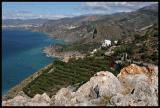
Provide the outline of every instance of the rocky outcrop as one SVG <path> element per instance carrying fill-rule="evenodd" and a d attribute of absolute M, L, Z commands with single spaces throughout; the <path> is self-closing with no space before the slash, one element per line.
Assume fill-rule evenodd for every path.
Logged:
<path fill-rule="evenodd" d="M 51 104 L 54 105 L 60 105 L 65 106 L 63 105 L 76 106 L 157 106 L 158 104 L 158 77 L 156 73 L 158 73 L 157 67 L 155 66 L 141 67 L 134 64 L 132 64 L 127 67 L 123 68 L 120 72 L 117 79 L 113 74 L 107 71 L 98 72 L 98 73 L 87 82 L 83 85 L 75 92 L 73 92 L 69 90 L 64 90 L 65 92 L 64 91 L 65 94 L 62 93 L 62 91 L 57 93 L 56 96 L 59 97 L 65 97 L 63 102 L 61 98 L 61 103 L 56 104 L 57 100 L 55 98 L 55 104 Z M 66 91 L 68 92 L 66 97 Z M 60 98 L 58 101 L 59 102 Z"/>
<path fill-rule="evenodd" d="M 110 72 L 106 71 L 102 71 L 97 73 L 92 77 L 91 76 L 90 80 L 81 86 L 75 91 L 69 87 L 60 89 L 51 99 L 48 97 L 46 93 L 45 93 L 41 95 L 37 94 L 32 98 L 26 96 L 22 93 L 14 98 L 6 101 L 3 101 L 2 104 L 4 106 L 39 106 L 91 106 L 158 106 L 158 68 L 155 66 L 141 67 L 134 64 L 132 64 L 128 66 L 123 68 L 120 72 L 117 77 L 115 76 Z"/>
<path fill-rule="evenodd" d="M 49 106 L 50 104 L 49 105 L 50 100 L 49 96 L 45 93 L 41 94 L 43 95 L 38 94 L 36 95 L 32 98 L 29 97 L 25 95 L 21 96 L 23 95 L 18 95 L 12 99 L 5 101 L 2 102 L 2 106 Z"/>
<path fill-rule="evenodd" d="M 117 77 L 122 84 L 125 88 L 125 92 L 129 92 L 133 90 L 137 84 L 138 83 L 143 81 L 151 84 L 152 86 L 156 81 L 157 80 L 158 82 L 158 70 L 157 66 L 149 65 L 146 67 L 141 67 L 135 64 L 132 64 L 126 67 L 121 70 Z"/>

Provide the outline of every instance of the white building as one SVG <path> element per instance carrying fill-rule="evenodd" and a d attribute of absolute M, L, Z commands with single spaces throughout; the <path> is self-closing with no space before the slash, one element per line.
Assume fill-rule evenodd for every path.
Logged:
<path fill-rule="evenodd" d="M 95 49 L 90 53 L 93 54 L 98 51 L 97 50 L 97 49 Z"/>
<path fill-rule="evenodd" d="M 117 44 L 118 43 L 117 39 L 115 42 L 114 40 L 114 44 Z"/>
<path fill-rule="evenodd" d="M 111 40 L 106 40 L 104 41 L 106 42 L 102 43 L 102 47 L 111 46 Z"/>

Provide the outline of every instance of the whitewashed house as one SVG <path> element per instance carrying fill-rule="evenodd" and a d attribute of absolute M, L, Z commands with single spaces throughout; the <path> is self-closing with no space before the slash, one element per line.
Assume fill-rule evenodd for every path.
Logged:
<path fill-rule="evenodd" d="M 116 41 L 118 40 L 114 41 L 114 45 L 115 43 L 117 46 L 118 41 Z"/>
<path fill-rule="evenodd" d="M 111 40 L 106 40 L 104 41 L 106 42 L 102 43 L 102 47 L 111 46 Z"/>
<path fill-rule="evenodd" d="M 97 49 L 95 49 L 90 53 L 93 54 L 98 51 L 97 50 Z"/>

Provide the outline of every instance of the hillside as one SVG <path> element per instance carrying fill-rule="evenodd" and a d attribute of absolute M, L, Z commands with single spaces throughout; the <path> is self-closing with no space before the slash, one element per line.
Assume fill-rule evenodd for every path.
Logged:
<path fill-rule="evenodd" d="M 126 53 L 128 54 L 128 58 L 131 59 L 138 61 L 146 62 L 158 65 L 158 26 L 157 24 L 153 24 L 153 25 L 143 30 L 136 33 L 133 38 L 127 38 L 124 40 L 123 41 L 119 47 L 115 48 L 115 52 L 117 56 L 120 54 Z"/>
<path fill-rule="evenodd" d="M 64 87 L 66 87 L 70 85 L 77 87 L 81 85 L 86 82 L 89 78 L 99 71 L 109 71 L 113 73 L 115 75 L 117 75 L 120 70 L 124 67 L 129 65 L 133 63 L 140 65 L 147 66 L 151 64 L 158 65 L 158 28 L 157 24 L 155 24 L 150 27 L 147 28 L 142 31 L 139 31 L 139 34 L 135 35 L 134 38 L 130 39 L 127 38 L 119 43 L 118 45 L 113 45 L 110 47 L 103 48 L 99 46 L 99 47 L 96 52 L 92 53 L 87 53 L 85 57 L 79 59 L 75 58 L 74 57 L 70 58 L 68 62 L 64 62 L 60 60 L 55 61 L 51 66 L 49 70 L 44 70 L 43 73 L 36 78 L 31 82 L 24 87 L 23 88 L 24 93 L 31 97 L 33 97 L 37 94 L 41 94 L 45 92 L 50 96 L 55 95 L 56 92 L 60 89 Z M 127 54 L 128 55 L 126 59 L 123 59 L 125 54 Z M 113 53 L 109 54 L 107 54 L 111 52 Z"/>
<path fill-rule="evenodd" d="M 28 19 L 24 20 L 20 19 L 3 19 L 2 21 L 2 25 L 5 26 L 14 25 L 12 26 L 23 25 L 30 25 L 28 24 L 33 25 L 40 25 L 46 22 L 47 21 L 49 20 L 47 19 L 42 19 L 38 18 L 40 19 Z"/>
<path fill-rule="evenodd" d="M 67 42 L 73 43 L 76 42 L 86 43 L 87 42 L 100 42 L 105 39 L 110 39 L 114 40 L 128 37 L 133 36 L 136 31 L 144 27 L 158 22 L 158 4 L 154 4 L 137 10 L 132 12 L 128 12 L 124 13 L 124 12 L 112 14 L 113 15 L 103 15 L 99 16 L 97 15 L 90 17 L 92 16 L 84 16 L 69 18 L 60 19 L 55 21 L 49 21 L 45 23 L 40 27 L 35 29 L 36 31 L 40 31 L 45 32 L 56 38 L 63 39 Z M 93 19 L 95 20 L 91 20 L 91 18 Z M 88 20 L 83 20 L 86 19 Z"/>
<path fill-rule="evenodd" d="M 99 71 L 103 70 L 104 71 L 109 70 L 107 71 L 113 72 L 114 75 L 117 75 L 118 71 L 125 66 L 130 65 L 128 64 L 132 63 L 126 60 L 121 60 L 121 63 L 119 69 L 111 69 L 116 67 L 113 67 L 111 65 L 113 61 L 114 60 L 110 58 L 114 58 L 115 60 L 116 61 L 123 57 L 123 53 L 128 55 L 128 60 L 137 61 L 143 64 L 145 64 L 145 63 L 158 65 L 158 27 L 155 23 L 154 25 L 144 30 L 142 34 L 142 31 L 140 31 L 139 34 L 135 35 L 134 34 L 134 38 L 130 40 L 128 39 L 121 41 L 120 45 L 113 46 L 109 48 L 100 48 L 94 55 L 90 54 L 86 55 L 83 59 L 79 58 L 78 60 L 74 58 L 70 59 L 68 63 L 67 63 L 60 61 L 55 62 L 52 70 L 50 71 L 45 73 L 26 87 L 25 86 L 24 92 L 29 95 L 32 96 L 37 93 L 43 93 L 44 91 L 48 93 L 53 93 L 52 95 L 54 94 L 53 90 L 57 91 L 60 88 L 64 87 L 78 83 L 84 82 L 96 72 Z M 104 53 L 109 52 L 112 47 L 115 47 L 112 49 L 114 53 L 109 56 Z M 52 82 L 57 82 L 56 85 Z M 43 86 L 47 87 L 44 90 Z M 144 31 L 146 33 L 143 35 Z M 47 91 L 50 90 L 52 91 Z"/>
<path fill-rule="evenodd" d="M 39 105 L 53 106 L 60 105 L 58 106 L 68 105 L 83 106 L 87 105 L 98 106 L 100 105 L 105 106 L 137 106 L 141 105 L 146 106 L 158 106 L 158 33 L 158 5 L 154 4 L 137 10 L 132 12 L 121 13 L 117 13 L 110 15 L 105 15 L 101 16 L 97 15 L 90 16 L 82 16 L 70 18 L 66 18 L 57 20 L 50 20 L 46 22 L 41 26 L 36 28 L 32 28 L 33 31 L 39 31 L 44 32 L 55 38 L 62 39 L 70 44 L 66 46 L 58 46 L 57 50 L 63 53 L 71 51 L 77 51 L 86 55 L 82 58 L 77 58 L 74 56 L 70 57 L 66 63 L 60 59 L 53 62 L 47 69 L 43 69 L 43 72 L 33 80 L 21 88 L 23 95 L 19 96 L 17 92 L 12 91 L 13 94 L 8 94 L 7 97 L 11 100 L 2 102 L 5 105 L 14 105 L 14 103 L 22 105 L 32 105 L 30 106 Z M 103 47 L 103 43 L 106 39 L 111 39 L 112 45 Z M 113 43 L 114 40 L 118 40 L 117 44 Z M 16 101 L 21 99 L 23 101 Z"/>
<path fill-rule="evenodd" d="M 134 36 L 134 35 L 138 30 L 142 28 L 153 24 L 154 23 L 158 23 L 158 4 L 152 4 L 154 5 L 147 6 L 132 12 L 124 12 L 116 13 L 109 15 L 83 15 L 70 18 L 64 18 L 56 20 L 42 19 L 34 19 L 26 20 L 14 19 L 10 19 L 2 20 L 2 25 L 6 27 L 7 26 L 24 26 L 28 25 L 27 29 L 29 29 L 33 31 L 38 31 L 46 33 L 55 38 L 62 39 L 69 43 L 91 43 L 93 42 L 100 43 L 102 40 L 107 39 L 115 40 Z"/>
<path fill-rule="evenodd" d="M 112 72 L 106 71 L 101 71 L 96 73 L 85 83 L 78 87 L 68 86 L 65 88 L 61 88 L 56 94 L 51 96 L 51 98 L 45 93 L 41 94 L 37 94 L 32 98 L 29 97 L 21 91 L 12 99 L 6 100 L 7 101 L 2 101 L 2 106 L 158 106 L 158 68 L 157 66 L 153 66 L 143 67 L 133 64 L 130 65 L 120 70 L 119 74 L 116 76 L 111 73 Z"/>

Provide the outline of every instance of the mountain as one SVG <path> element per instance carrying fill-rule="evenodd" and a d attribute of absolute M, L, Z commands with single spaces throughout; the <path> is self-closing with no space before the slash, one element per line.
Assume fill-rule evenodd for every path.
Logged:
<path fill-rule="evenodd" d="M 55 38 L 62 39 L 67 42 L 72 43 L 85 43 L 96 42 L 100 43 L 102 40 L 107 39 L 115 40 L 119 39 L 123 39 L 127 37 L 133 37 L 136 32 L 145 27 L 153 24 L 154 23 L 158 23 L 158 4 L 153 4 L 148 6 L 147 6 L 131 12 L 124 12 L 116 13 L 109 15 L 83 15 L 70 18 L 64 18 L 56 20 L 42 19 L 31 19 L 27 20 L 15 19 L 10 19 L 2 20 L 2 25 L 5 26 L 23 26 L 21 27 L 28 25 L 28 29 L 35 31 L 37 31 L 44 32 Z"/>
<path fill-rule="evenodd" d="M 155 64 L 158 65 L 158 26 L 157 24 L 153 24 L 153 25 L 148 26 L 142 29 L 135 34 L 133 38 L 127 37 L 129 38 L 124 39 L 120 46 L 116 48 L 115 53 L 116 51 L 117 56 L 122 55 L 120 54 L 126 53 L 128 54 L 128 58 L 133 59 L 131 60 L 139 61 L 147 63 Z"/>
<path fill-rule="evenodd" d="M 158 4 L 147 6 L 132 12 L 125 12 L 117 13 L 110 15 L 92 15 L 82 16 L 70 18 L 65 18 L 57 20 L 50 20 L 46 22 L 40 26 L 36 28 L 32 27 L 34 31 L 40 31 L 48 33 L 55 38 L 63 39 L 68 42 L 74 43 L 73 46 L 77 48 L 77 46 L 86 50 L 89 45 L 85 43 L 94 43 L 104 41 L 104 39 L 108 39 L 115 40 L 120 39 L 121 42 L 115 45 L 114 44 L 109 47 L 104 48 L 97 44 L 98 48 L 97 48 L 95 53 L 91 52 L 84 57 L 78 59 L 74 56 L 70 58 L 68 62 L 64 62 L 60 60 L 55 61 L 49 68 L 43 68 L 40 75 L 36 75 L 35 79 L 26 85 L 20 86 L 20 89 L 12 89 L 13 95 L 9 94 L 6 96 L 6 100 L 2 101 L 2 105 L 6 106 L 9 105 L 17 105 L 28 106 L 41 105 L 48 106 L 69 105 L 82 106 L 86 105 L 91 106 L 101 106 L 141 106 L 139 105 L 148 106 L 158 106 L 158 34 Z M 16 92 L 20 90 L 24 92 L 19 94 Z M 110 56 L 107 54 L 111 52 Z"/>
<path fill-rule="evenodd" d="M 50 20 L 44 23 L 43 26 L 51 26 L 49 27 L 53 26 L 54 27 L 55 26 L 62 25 L 77 24 L 81 22 L 86 21 L 92 20 L 92 21 L 96 20 L 98 16 L 94 15 L 81 15 L 81 16 L 70 18 L 63 18 L 56 20 Z"/>
<path fill-rule="evenodd" d="M 105 39 L 109 39 L 114 40 L 125 38 L 129 36 L 133 36 L 135 32 L 144 27 L 150 25 L 154 23 L 158 23 L 158 4 L 152 4 L 154 5 L 147 6 L 132 12 L 123 12 L 117 13 L 110 15 L 98 15 L 82 16 L 70 18 L 65 18 L 57 20 L 52 20 L 48 21 L 41 26 L 33 30 L 38 31 L 40 31 L 45 32 L 49 34 L 53 37 L 56 38 L 63 39 L 68 42 L 72 43 L 77 42 L 83 43 L 88 42 L 100 42 Z"/>
<path fill-rule="evenodd" d="M 49 20 L 47 19 L 43 19 L 37 18 L 39 19 L 24 19 L 26 20 L 18 19 L 4 19 L 2 20 L 2 24 L 3 26 L 7 26 L 12 25 L 12 26 L 25 25 L 40 25 Z"/>

